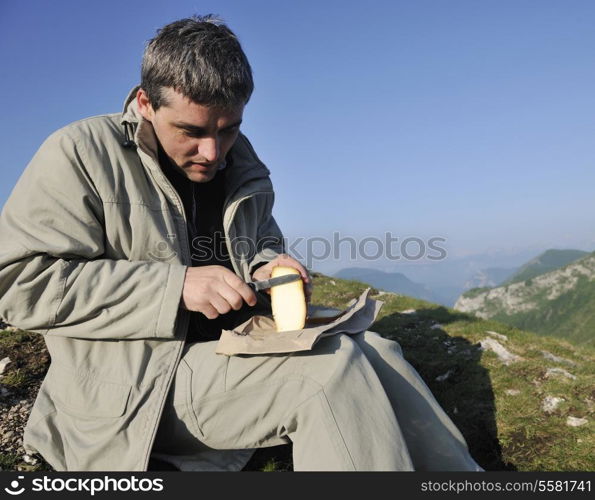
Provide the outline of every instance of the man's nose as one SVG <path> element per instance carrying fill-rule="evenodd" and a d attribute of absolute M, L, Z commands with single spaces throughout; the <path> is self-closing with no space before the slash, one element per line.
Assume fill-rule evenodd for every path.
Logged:
<path fill-rule="evenodd" d="M 205 137 L 200 141 L 199 146 L 199 155 L 204 158 L 205 162 L 213 163 L 217 161 L 219 157 L 220 147 L 219 140 L 216 138 Z"/>

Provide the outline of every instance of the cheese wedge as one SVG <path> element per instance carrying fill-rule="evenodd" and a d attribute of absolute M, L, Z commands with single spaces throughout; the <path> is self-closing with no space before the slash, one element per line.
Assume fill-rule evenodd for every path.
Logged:
<path fill-rule="evenodd" d="M 302 279 L 293 282 L 271 287 L 271 304 L 273 316 L 276 324 L 276 330 L 279 332 L 303 329 L 305 324 L 307 309 Z M 273 267 L 271 278 L 282 276 L 289 274 L 299 274 L 299 271 L 291 267 L 279 266 Z"/>

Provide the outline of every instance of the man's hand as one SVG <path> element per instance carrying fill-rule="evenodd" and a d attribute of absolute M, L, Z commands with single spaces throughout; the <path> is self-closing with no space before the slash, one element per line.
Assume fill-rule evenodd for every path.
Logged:
<path fill-rule="evenodd" d="M 304 285 L 304 289 L 307 303 L 309 303 L 312 295 L 312 281 L 305 267 L 298 261 L 292 257 L 286 254 L 280 254 L 280 255 L 265 265 L 257 269 L 252 275 L 253 281 L 258 281 L 270 279 L 273 267 L 280 266 L 292 267 L 300 272 Z M 266 292 L 270 294 L 270 288 Z"/>
<path fill-rule="evenodd" d="M 214 319 L 220 315 L 228 312 L 232 309 L 239 310 L 242 306 L 244 301 L 251 306 L 256 305 L 257 301 L 255 293 L 243 280 L 230 270 L 219 265 L 197 267 L 187 267 L 181 300 L 181 307 L 187 310 L 201 312 L 209 319 Z"/>

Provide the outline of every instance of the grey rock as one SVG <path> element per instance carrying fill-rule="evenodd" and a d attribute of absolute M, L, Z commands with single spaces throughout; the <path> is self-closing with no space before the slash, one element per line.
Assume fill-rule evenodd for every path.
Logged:
<path fill-rule="evenodd" d="M 447 372 L 441 375 L 436 377 L 435 380 L 439 382 L 442 382 L 449 378 L 454 372 L 454 370 L 453 369 L 449 369 Z"/>
<path fill-rule="evenodd" d="M 491 336 L 503 341 L 507 341 L 508 339 L 509 338 L 505 335 L 492 331 L 486 331 L 484 332 Z"/>
<path fill-rule="evenodd" d="M 548 368 L 545 375 L 546 379 L 556 375 L 560 375 L 569 379 L 575 380 L 576 376 L 561 368 L 556 367 L 554 368 Z"/>
<path fill-rule="evenodd" d="M 9 357 L 6 357 L 1 360 L 0 361 L 0 374 L 1 376 L 4 372 L 7 366 L 11 361 Z"/>
<path fill-rule="evenodd" d="M 584 425 L 588 423 L 588 420 L 585 418 L 578 418 L 570 416 L 568 416 L 566 421 L 566 425 L 573 427 L 578 427 Z"/>
<path fill-rule="evenodd" d="M 547 351 L 541 351 L 541 352 L 544 358 L 557 363 L 563 363 L 567 364 L 571 366 L 576 366 L 576 363 L 570 360 L 565 358 L 559 357 Z"/>
<path fill-rule="evenodd" d="M 491 338 L 484 338 L 480 343 L 482 350 L 490 350 L 495 353 L 503 364 L 508 365 L 514 362 L 520 361 L 524 359 L 517 355 L 510 352 L 503 346 L 497 341 Z"/>
<path fill-rule="evenodd" d="M 546 396 L 542 403 L 542 409 L 544 412 L 549 414 L 554 412 L 561 402 L 566 401 L 562 398 L 551 396 Z"/>
<path fill-rule="evenodd" d="M 22 457 L 25 462 L 31 465 L 35 465 L 39 463 L 39 460 L 27 454 L 26 454 Z"/>

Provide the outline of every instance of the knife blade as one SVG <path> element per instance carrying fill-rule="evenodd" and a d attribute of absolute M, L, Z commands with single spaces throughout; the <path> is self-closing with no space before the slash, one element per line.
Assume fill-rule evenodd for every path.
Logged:
<path fill-rule="evenodd" d="M 283 284 L 290 283 L 296 281 L 301 280 L 301 274 L 290 274 L 282 276 L 265 280 L 246 283 L 255 291 L 259 291 Z"/>

